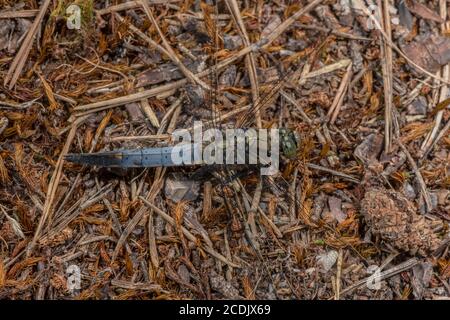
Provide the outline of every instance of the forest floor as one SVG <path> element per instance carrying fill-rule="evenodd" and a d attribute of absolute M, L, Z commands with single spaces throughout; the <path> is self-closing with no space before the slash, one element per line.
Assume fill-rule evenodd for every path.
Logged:
<path fill-rule="evenodd" d="M 99 0 L 0 0 L 0 299 L 448 299 L 450 295 L 449 221 L 450 217 L 450 98 L 450 8 L 445 0 L 426 1 L 304 0 L 295 1 L 235 0 L 207 1 L 185 0 Z M 81 165 L 67 161 L 66 154 L 164 146 L 175 129 L 190 128 L 196 120 L 220 127 L 288 128 L 300 136 L 295 158 L 281 158 L 279 174 L 266 178 L 253 171 L 236 174 L 234 180 L 203 174 L 197 180 L 196 168 L 183 167 L 126 169 Z"/>

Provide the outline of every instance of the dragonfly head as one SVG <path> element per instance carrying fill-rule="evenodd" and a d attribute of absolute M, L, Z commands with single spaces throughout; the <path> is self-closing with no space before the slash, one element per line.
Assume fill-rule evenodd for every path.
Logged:
<path fill-rule="evenodd" d="M 284 128 L 280 128 L 282 129 L 279 129 L 281 150 L 284 156 L 290 159 L 292 159 L 296 157 L 298 151 L 299 143 L 299 138 L 298 134 L 294 131 L 289 129 Z"/>

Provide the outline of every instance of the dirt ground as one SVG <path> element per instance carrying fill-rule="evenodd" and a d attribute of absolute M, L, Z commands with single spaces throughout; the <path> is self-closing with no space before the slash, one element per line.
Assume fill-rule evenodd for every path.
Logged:
<path fill-rule="evenodd" d="M 0 299 L 440 299 L 450 298 L 449 222 L 450 218 L 450 120 L 450 8 L 446 0 L 311 0 L 222 0 L 218 1 L 164 0 L 0 0 Z M 105 168 L 75 164 L 65 160 L 66 154 L 164 146 L 174 129 L 189 128 L 198 120 L 221 127 L 289 128 L 300 136 L 296 157 L 282 160 L 279 174 L 269 178 L 244 169 L 232 181 L 210 174 L 212 169 L 182 168 Z"/>

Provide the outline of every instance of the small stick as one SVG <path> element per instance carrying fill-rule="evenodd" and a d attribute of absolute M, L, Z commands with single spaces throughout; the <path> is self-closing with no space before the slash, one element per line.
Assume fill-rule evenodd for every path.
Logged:
<path fill-rule="evenodd" d="M 353 62 L 349 59 L 344 59 L 337 62 L 323 67 L 317 70 L 316 70 L 306 73 L 306 75 L 302 75 L 299 81 L 298 82 L 299 84 L 303 82 L 304 80 L 320 76 L 337 70 L 346 67 L 347 67 Z"/>
<path fill-rule="evenodd" d="M 108 139 L 108 142 L 112 142 L 133 141 L 152 141 L 169 140 L 171 139 L 171 135 L 167 134 L 157 134 L 155 135 L 132 136 L 123 136 L 115 137 Z"/>
<path fill-rule="evenodd" d="M 231 260 L 232 259 L 231 252 L 229 245 L 228 239 L 227 228 L 224 228 L 224 235 L 223 233 L 224 239 L 225 251 L 227 259 Z M 226 279 L 231 282 L 232 278 L 233 267 L 229 266 L 226 272 Z"/>
<path fill-rule="evenodd" d="M 152 125 L 156 128 L 159 128 L 160 126 L 159 120 L 158 119 L 155 113 L 150 105 L 148 101 L 149 100 L 145 98 L 140 101 L 140 105 L 142 110 L 149 120 Z M 140 88 L 142 89 L 141 91 L 144 89 Z"/>
<path fill-rule="evenodd" d="M 354 183 L 359 184 L 360 182 L 361 181 L 354 177 L 328 168 L 318 165 L 310 163 L 307 164 L 307 165 L 310 169 L 322 171 L 327 172 L 340 177 Z"/>
<path fill-rule="evenodd" d="M 139 290 L 169 294 L 169 292 L 165 290 L 163 290 L 161 286 L 157 284 L 151 283 L 136 283 L 130 282 L 123 280 L 114 279 L 110 281 L 112 286 L 129 290 Z"/>
<path fill-rule="evenodd" d="M 132 32 L 139 36 L 142 40 L 146 41 L 149 45 L 153 47 L 161 53 L 169 57 L 170 57 L 170 53 L 163 47 L 157 43 L 143 32 L 132 24 L 130 22 L 128 26 Z M 123 22 L 124 18 L 120 15 L 116 13 L 114 16 L 121 22 Z"/>
<path fill-rule="evenodd" d="M 212 210 L 212 185 L 210 181 L 206 181 L 204 184 L 203 201 L 202 219 L 205 221 L 208 221 Z"/>
<path fill-rule="evenodd" d="M 283 90 L 280 91 L 280 92 L 283 97 L 290 103 L 295 106 L 297 110 L 300 114 L 305 122 L 309 124 L 312 124 L 312 121 L 308 116 L 300 105 L 295 99 L 295 98 Z"/>
<path fill-rule="evenodd" d="M 334 35 L 338 36 L 342 38 L 345 38 L 353 40 L 368 41 L 373 41 L 373 39 L 364 37 L 362 37 L 348 33 L 342 32 L 332 29 L 317 26 L 313 25 L 307 25 L 299 23 L 294 24 L 300 28 L 310 30 L 315 30 L 326 33 L 330 33 Z"/>
<path fill-rule="evenodd" d="M 315 8 L 318 5 L 324 1 L 322 0 L 314 0 L 304 7 L 296 12 L 291 16 L 275 28 L 271 34 L 265 39 L 263 39 L 263 41 L 262 48 L 266 48 L 275 40 L 279 38 L 281 34 L 295 22 L 299 18 L 303 15 Z"/>
<path fill-rule="evenodd" d="M 363 0 L 353 0 L 364 13 L 370 18 L 382 35 L 390 47 L 391 47 L 410 64 L 416 69 L 424 74 L 425 74 L 442 83 L 450 84 L 450 80 L 443 79 L 443 78 L 436 75 L 420 66 L 416 63 L 403 52 L 396 44 L 391 41 L 389 37 L 383 29 L 380 24 L 378 20 L 371 14 L 369 10 L 365 4 Z"/>
<path fill-rule="evenodd" d="M 39 10 L 21 10 L 19 11 L 12 11 L 0 12 L 0 19 L 23 18 L 28 18 L 35 17 L 39 12 Z"/>
<path fill-rule="evenodd" d="M 340 300 L 340 293 L 341 281 L 341 277 L 343 258 L 343 252 L 341 248 L 339 251 L 337 262 L 337 268 L 336 281 L 335 300 Z"/>
<path fill-rule="evenodd" d="M 54 172 L 50 180 L 45 201 L 43 211 L 41 216 L 33 238 L 29 244 L 27 248 L 27 256 L 29 257 L 36 243 L 39 238 L 43 228 L 46 221 L 51 218 L 53 212 L 52 208 L 54 199 L 56 195 L 56 191 L 59 185 L 62 173 L 63 166 L 64 160 L 64 156 L 66 155 L 75 136 L 78 126 L 82 124 L 88 117 L 88 116 L 77 119 L 72 126 L 65 143 L 63 148 L 56 163 Z"/>
<path fill-rule="evenodd" d="M 153 219 L 154 219 L 153 215 L 153 211 L 151 211 L 148 218 L 148 229 L 149 245 L 150 259 L 153 266 L 156 270 L 159 266 L 159 260 L 156 242 L 155 231 Z"/>
<path fill-rule="evenodd" d="M 392 48 L 387 43 L 388 40 L 392 42 L 392 37 L 389 7 L 389 3 L 387 0 L 383 0 L 383 4 L 378 0 L 378 4 L 379 8 L 383 8 L 381 15 L 384 19 L 382 25 L 388 38 L 385 42 L 382 37 L 380 42 L 382 56 L 385 56 L 385 59 L 382 59 L 383 83 L 384 89 L 385 111 L 384 109 L 385 119 L 385 142 L 384 147 L 385 153 L 389 153 L 391 149 L 393 132 L 393 97 L 392 99 L 393 92 L 393 88 L 392 84 L 393 80 L 392 69 Z"/>
<path fill-rule="evenodd" d="M 428 85 L 431 79 L 431 77 L 427 77 L 424 81 L 420 81 L 413 90 L 412 90 L 406 95 L 402 97 L 401 97 L 400 101 L 402 105 L 407 106 L 412 103 L 417 96 L 419 96 L 420 92 L 425 85 Z"/>

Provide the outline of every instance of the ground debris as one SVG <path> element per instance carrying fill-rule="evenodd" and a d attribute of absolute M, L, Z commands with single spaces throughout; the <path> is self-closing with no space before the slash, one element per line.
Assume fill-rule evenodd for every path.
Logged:
<path fill-rule="evenodd" d="M 0 0 L 0 298 L 5 299 L 392 299 L 445 299 L 449 297 L 450 259 L 448 224 L 450 220 L 449 79 L 450 46 L 448 22 L 449 4 L 445 1 L 300 0 L 296 1 L 172 0 L 133 1 L 119 0 Z M 176 143 L 172 133 L 182 128 L 194 138 L 194 122 L 202 121 L 204 130 L 240 127 L 244 130 L 286 128 L 299 137 L 296 153 L 279 157 L 279 173 L 264 177 L 256 166 L 228 165 L 131 168 L 81 165 L 68 161 L 84 154 L 107 152 L 115 164 L 128 157 L 122 150 L 167 147 Z M 82 6 L 80 28 L 71 28 L 66 11 L 69 5 Z M 68 270 L 81 272 L 80 290 L 68 287 Z M 381 269 L 383 278 L 378 289 L 367 285 L 367 280 Z M 378 31 L 373 18 L 383 23 L 383 32 Z"/>

